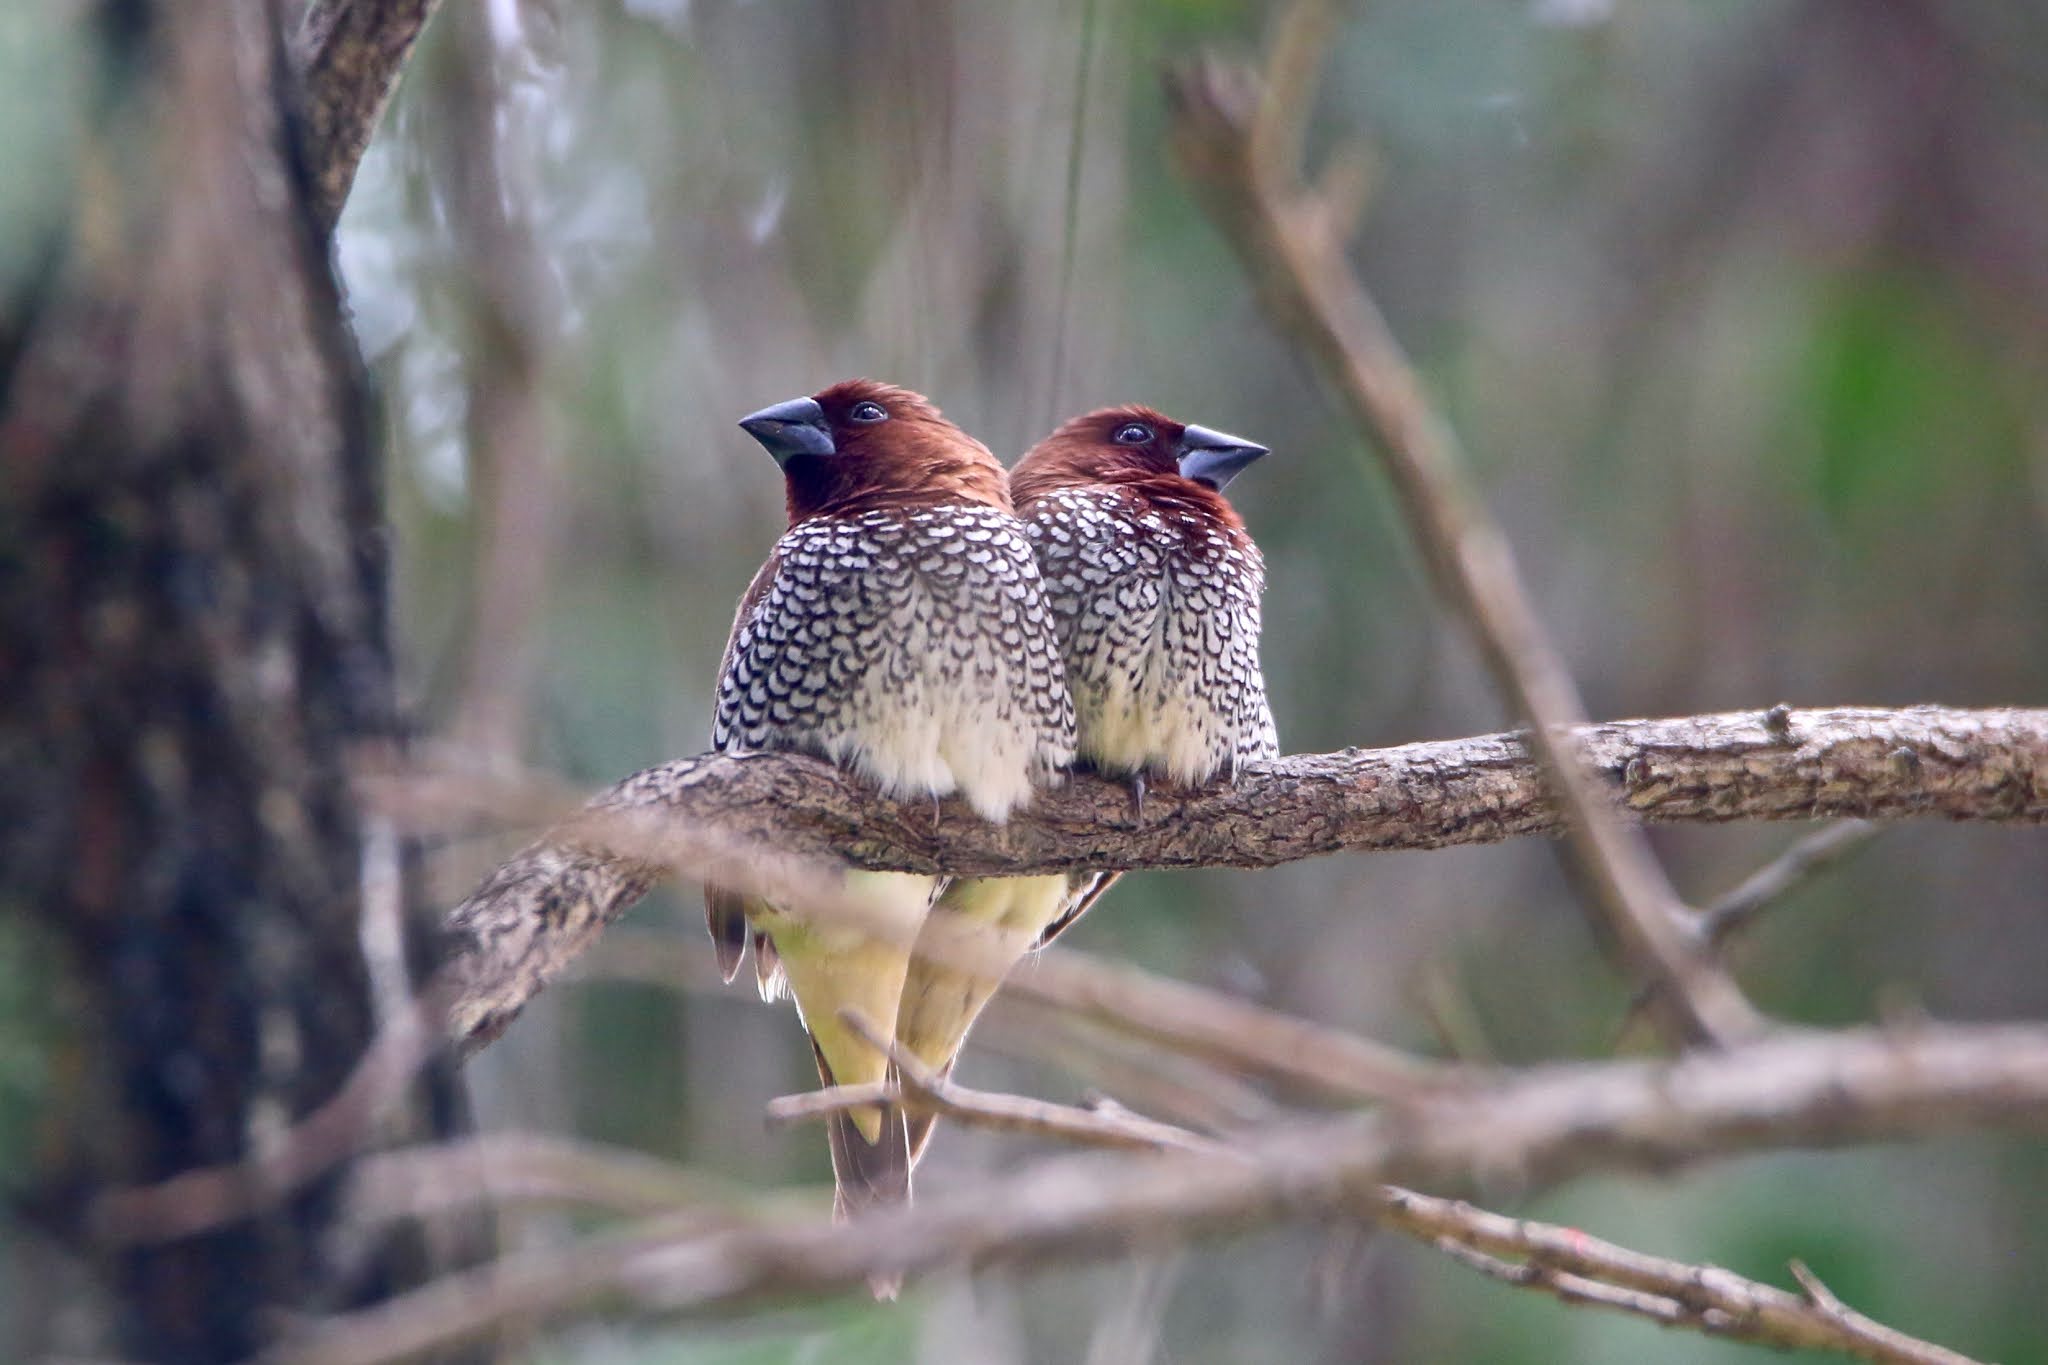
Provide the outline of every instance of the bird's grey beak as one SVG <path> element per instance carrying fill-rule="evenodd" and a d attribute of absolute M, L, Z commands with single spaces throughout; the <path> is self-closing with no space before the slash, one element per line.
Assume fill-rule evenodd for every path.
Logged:
<path fill-rule="evenodd" d="M 814 399 L 806 397 L 787 401 L 764 408 L 741 419 L 738 425 L 761 444 L 780 465 L 799 454 L 826 456 L 836 455 L 836 447 L 822 408 Z"/>
<path fill-rule="evenodd" d="M 1254 461 L 1268 453 L 1268 448 L 1235 436 L 1194 425 L 1184 427 L 1177 460 L 1179 472 L 1186 478 L 1207 484 L 1220 491 L 1240 472 Z"/>

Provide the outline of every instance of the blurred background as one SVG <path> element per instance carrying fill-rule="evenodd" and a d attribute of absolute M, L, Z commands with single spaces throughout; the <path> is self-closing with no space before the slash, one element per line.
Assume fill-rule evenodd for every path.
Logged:
<path fill-rule="evenodd" d="M 754 407 L 863 373 L 921 388 L 1008 461 L 1071 412 L 1131 399 L 1267 442 L 1276 452 L 1231 489 L 1269 561 L 1265 667 L 1290 751 L 1474 734 L 1504 723 L 1460 627 L 1441 613 L 1353 438 L 1257 314 L 1241 274 L 1166 159 L 1159 65 L 1212 48 L 1255 53 L 1274 13 L 1230 0 L 792 4 L 649 0 L 586 4 L 448 4 L 367 163 L 341 230 L 341 266 L 388 411 L 404 629 L 418 708 L 436 733 L 593 784 L 701 747 L 731 606 L 783 522 L 777 470 L 732 423 Z M 1598 717 L 1839 703 L 2041 703 L 2048 679 L 2048 8 L 1996 0 L 1381 2 L 1344 8 L 1311 125 L 1310 156 L 1364 155 L 1373 188 L 1355 257 L 1459 431 Z M 1521 1296 L 1389 1239 L 1296 1229 L 1149 1262 L 930 1282 L 892 1311 L 854 1305 L 661 1336 L 591 1330 L 545 1347 L 559 1361 L 1244 1361 L 1736 1361 L 1747 1351 Z M 1077 945 L 1409 1046 L 1526 1061 L 1611 1052 L 1624 996 L 1542 846 L 1320 860 L 1271 872 L 1134 875 L 1072 939 Z M 1993 1360 L 2048 1355 L 2048 1161 L 2038 1147 L 1984 1142 L 1724 1165 L 1673 1183 L 1587 1182 L 1529 1208 L 1635 1246 L 1775 1279 L 1797 1254 L 1867 1312 Z M 608 980 L 603 966 L 547 996 L 473 1070 L 488 1124 L 580 1133 L 760 1183 L 826 1179 L 817 1131 L 763 1135 L 761 1103 L 814 1082 L 795 1019 L 730 991 Z M 1739 950 L 1745 985 L 1787 1018 L 1839 1024 L 1904 1010 L 1967 1019 L 2048 1014 L 2048 839 L 2019 830 L 1904 827 L 1782 908 Z M 968 1048 L 965 1081 L 1069 1100 L 1097 1085 L 1142 1108 L 1141 1067 L 992 1021 Z M 1799 830 L 1659 830 L 1680 887 L 1701 900 L 1722 892 Z M 948 1130 L 921 1176 L 935 1190 L 1016 1160 L 1027 1147 Z M 693 886 L 645 905 L 626 926 L 708 958 Z M 463 893 L 493 852 L 474 845 L 443 859 L 445 901 Z"/>
<path fill-rule="evenodd" d="M 1275 452 L 1230 489 L 1269 563 L 1265 665 L 1286 748 L 1306 751 L 1480 733 L 1505 723 L 1460 627 L 1436 606 L 1363 451 L 1254 309 L 1244 278 L 1167 161 L 1159 66 L 1210 49 L 1255 53 L 1274 14 L 1237 0 L 852 0 L 827 6 L 735 0 L 450 0 L 436 20 L 371 151 L 340 229 L 340 268 L 384 408 L 406 672 L 423 729 L 491 762 L 528 764 L 591 786 L 705 747 L 711 687 L 734 601 L 782 525 L 781 480 L 735 418 L 856 373 L 922 389 L 1008 461 L 1071 412 L 1127 400 L 1258 439 Z M 2048 5 L 2000 0 L 1381 0 L 1342 8 L 1309 131 L 1310 158 L 1363 157 L 1372 189 L 1354 257 L 1459 433 L 1596 717 L 1856 703 L 2043 704 L 2048 674 Z M 1296 1226 L 1247 1239 L 1046 1274 L 938 1276 L 891 1309 L 850 1302 L 665 1332 L 589 1327 L 533 1344 L 552 1362 L 1739 1361 L 1757 1353 L 1503 1289 L 1405 1240 Z M 1131 875 L 1069 942 L 1426 1052 L 1519 1062 L 1611 1054 L 1627 997 L 1543 846 L 1318 860 L 1269 872 Z M 1646 1250 L 1782 1282 L 1792 1255 L 1873 1316 L 1989 1360 L 2048 1358 L 2048 1157 L 2037 1143 L 1978 1141 L 1724 1163 L 1669 1182 L 1593 1180 L 1529 1201 L 1505 1185 L 1486 1199 Z M 547 993 L 470 1071 L 484 1126 L 575 1134 L 662 1155 L 750 1188 L 828 1180 L 818 1132 L 764 1133 L 762 1102 L 815 1081 L 795 1018 L 709 978 L 694 886 L 650 899 L 585 973 Z M 1774 911 L 1736 950 L 1744 985 L 1786 1019 L 1837 1025 L 1903 1013 L 1969 1020 L 2048 1016 L 2048 837 L 2016 829 L 1902 826 Z M 968 1084 L 1073 1100 L 1095 1088 L 1161 1113 L 1159 1067 L 1090 1038 L 1045 1035 L 1001 1016 L 975 1035 L 959 1073 Z M 1711 900 L 1802 831 L 1757 827 L 1655 832 L 1681 890 Z M 1036 1149 L 943 1129 L 920 1180 L 953 1188 Z M 439 904 L 459 898 L 504 846 L 478 839 L 439 852 Z M 559 1241 L 571 1225 L 536 1219 L 509 1228 L 514 1243 Z M 0 1288 L 0 1323 L 30 1299 Z"/>

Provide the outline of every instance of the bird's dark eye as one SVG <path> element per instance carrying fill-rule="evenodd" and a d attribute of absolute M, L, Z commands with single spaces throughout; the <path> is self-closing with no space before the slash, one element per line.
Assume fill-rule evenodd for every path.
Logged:
<path fill-rule="evenodd" d="M 887 410 L 879 404 L 871 401 L 864 401 L 855 405 L 850 412 L 851 420 L 859 423 L 870 424 L 885 420 L 888 416 Z"/>
<path fill-rule="evenodd" d="M 1117 429 L 1113 438 L 1116 443 L 1127 445 L 1140 445 L 1148 443 L 1154 439 L 1154 432 L 1150 426 L 1140 423 L 1128 423 Z"/>

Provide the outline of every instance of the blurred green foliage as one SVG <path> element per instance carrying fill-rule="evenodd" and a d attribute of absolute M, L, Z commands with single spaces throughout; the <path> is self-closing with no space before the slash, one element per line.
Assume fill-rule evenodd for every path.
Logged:
<path fill-rule="evenodd" d="M 1828 516 L 1840 525 L 1866 510 L 1876 517 L 1922 505 L 1945 487 L 2021 472 L 2028 436 L 2005 390 L 2027 381 L 1997 354 L 1996 338 L 1973 334 L 1972 318 L 1940 285 L 1876 275 L 1825 284 L 1812 308 L 1813 324 L 1801 382 L 1788 396 L 1797 407 L 1786 419 L 1809 426 L 1812 483 Z M 1886 547 L 1844 525 L 1852 548 L 1881 551 Z"/>

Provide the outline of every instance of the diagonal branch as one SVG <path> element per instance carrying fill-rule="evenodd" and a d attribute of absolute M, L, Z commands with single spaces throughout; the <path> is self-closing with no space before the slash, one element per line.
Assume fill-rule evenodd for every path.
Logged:
<path fill-rule="evenodd" d="M 1701 909 L 1694 929 L 1709 943 L 1719 946 L 1750 923 L 1761 911 L 1805 884 L 1807 880 L 1867 846 L 1879 832 L 1877 825 L 1852 819 L 1823 828 L 1806 837 L 1757 870 L 1722 897 Z"/>
<path fill-rule="evenodd" d="M 1713 1267 L 1642 1254 L 1573 1229 L 1494 1213 L 1465 1203 L 1386 1185 L 1350 1205 L 1362 1216 L 1422 1241 L 1482 1273 L 1510 1284 L 1552 1294 L 1564 1302 L 1596 1305 L 1649 1318 L 1660 1324 L 1782 1349 L 1829 1349 L 1887 1365 L 1973 1365 L 1969 1358 L 1898 1332 L 1847 1307 L 1796 1260 L 1790 1268 L 1804 1291 L 1798 1295 Z M 877 1101 L 901 1103 L 985 1129 L 1011 1131 L 1107 1149 L 1231 1151 L 1227 1144 L 1179 1128 L 1118 1111 L 1079 1109 L 1025 1097 L 974 1091 L 933 1075 L 863 1022 L 860 1029 L 902 1068 L 902 1084 L 837 1087 L 782 1098 L 770 1104 L 771 1121 L 807 1119 Z"/>
<path fill-rule="evenodd" d="M 1497 688 L 1530 730 L 1531 745 L 1565 817 L 1565 849 L 1611 939 L 1638 980 L 1655 986 L 1681 1034 L 1723 1041 L 1753 1033 L 1764 1023 L 1681 920 L 1682 903 L 1644 839 L 1618 821 L 1600 798 L 1569 729 L 1587 719 L 1575 684 L 1527 595 L 1508 543 L 1463 474 L 1463 460 L 1449 426 L 1431 406 L 1414 368 L 1346 260 L 1340 227 L 1317 195 L 1301 183 L 1285 125 L 1312 95 L 1317 63 L 1300 56 L 1307 44 L 1285 40 L 1313 25 L 1322 7 L 1304 2 L 1283 29 L 1275 54 L 1295 70 L 1263 88 L 1252 73 L 1214 63 L 1190 67 L 1169 79 L 1177 158 L 1248 270 L 1274 323 L 1324 378 L 1360 432 L 1369 438 L 1405 512 L 1437 590 L 1468 621 Z"/>
<path fill-rule="evenodd" d="M 1180 1151 L 1141 1155 L 1097 1153 L 1042 1162 L 997 1180 L 841 1225 L 769 1223 L 703 1233 L 701 1218 L 667 1237 L 641 1233 L 460 1275 L 370 1310 L 328 1322 L 283 1353 L 288 1360 L 346 1365 L 406 1359 L 493 1331 L 511 1302 L 526 1321 L 558 1321 L 600 1310 L 663 1316 L 700 1314 L 771 1299 L 851 1290 L 871 1277 L 962 1264 L 1069 1265 L 1078 1257 L 1125 1254 L 1130 1246 L 1239 1232 L 1293 1218 L 1328 1218 L 1380 1198 L 1386 1181 L 1442 1187 L 1512 1176 L 1532 1190 L 1591 1171 L 1667 1172 L 1686 1163 L 1750 1152 L 1880 1141 L 1935 1132 L 1979 1129 L 2048 1130 L 2048 1024 L 1868 1030 L 1822 1036 L 1784 1036 L 1669 1061 L 1539 1067 L 1473 1093 L 1435 1097 L 1381 1111 L 1244 1135 L 1227 1156 Z"/>
<path fill-rule="evenodd" d="M 1723 949 L 1731 937 L 1772 904 L 1803 886 L 1809 879 L 1867 846 L 1882 827 L 1864 820 L 1845 820 L 1822 828 L 1806 836 L 1754 872 L 1720 898 L 1698 910 L 1687 923 L 1689 931 L 1715 950 Z M 1653 991 L 1646 986 L 1637 990 L 1623 1014 L 1620 1032 L 1625 1033 L 1651 1007 Z"/>
<path fill-rule="evenodd" d="M 1968 1358 L 1907 1336 L 1874 1320 L 1847 1305 L 1801 1261 L 1795 1259 L 1788 1266 L 1813 1310 L 1861 1348 L 1851 1352 L 1872 1360 L 1901 1362 L 1905 1365 L 1972 1365 Z"/>
<path fill-rule="evenodd" d="M 1049 1029 L 1094 1035 L 1104 1029 L 1142 1044 L 1151 1079 L 1159 1080 L 1163 1050 L 1200 1065 L 1199 1085 L 1207 1099 L 1223 1100 L 1231 1085 L 1223 1073 L 1274 1082 L 1291 1095 L 1323 1103 L 1351 1103 L 1401 1097 L 1490 1079 L 1485 1070 L 1436 1060 L 1278 1011 L 1227 992 L 1198 986 L 1061 945 L 1032 955 L 1005 978 L 1001 993 L 989 1005 L 997 1043 L 1004 1032 L 1049 1042 Z M 675 933 L 614 929 L 580 959 L 579 971 L 600 978 L 623 979 L 672 990 L 726 990 L 702 944 Z M 1049 1055 L 1027 1045 L 1033 1055 Z"/>
<path fill-rule="evenodd" d="M 1432 1245 L 1479 1272 L 1516 1286 L 1548 1293 L 1566 1302 L 1596 1305 L 1649 1318 L 1660 1324 L 1782 1349 L 1823 1349 L 1889 1365 L 1974 1365 L 1968 1357 L 1896 1331 L 1846 1307 L 1795 1261 L 1791 1269 L 1805 1291 L 1799 1295 L 1745 1278 L 1717 1266 L 1692 1264 L 1639 1253 L 1570 1228 L 1502 1216 L 1464 1203 L 1389 1187 L 1373 1198 L 1357 1201 L 1363 1214 Z"/>
<path fill-rule="evenodd" d="M 1176 1126 L 1152 1120 L 1122 1109 L 1084 1109 L 1024 1096 L 974 1090 L 933 1073 L 853 1011 L 841 1015 L 854 1030 L 889 1057 L 898 1079 L 893 1083 L 834 1086 L 777 1098 L 768 1105 L 769 1122 L 781 1124 L 818 1119 L 847 1109 L 880 1103 L 896 1104 L 912 1111 L 944 1117 L 986 1130 L 1030 1134 L 1082 1145 L 1138 1151 L 1186 1150 L 1216 1153 L 1228 1150 L 1225 1144 Z"/>
<path fill-rule="evenodd" d="M 315 210 L 329 230 L 339 219 L 358 167 L 407 59 L 439 0 L 311 0 L 292 53 L 301 76 L 306 151 L 313 182 Z"/>
<path fill-rule="evenodd" d="M 806 872 L 820 886 L 837 865 L 1008 877 L 1073 868 L 1264 867 L 1338 851 L 1439 848 L 1558 831 L 1560 821 L 1547 784 L 1518 735 L 1491 736 L 1289 758 L 1253 767 L 1234 784 L 1189 791 L 1155 791 L 1138 817 L 1121 785 L 1079 774 L 1000 828 L 979 820 L 957 802 L 887 801 L 832 765 L 795 755 L 697 756 L 643 771 L 600 795 L 578 816 L 498 869 L 449 916 L 465 986 L 451 1016 L 457 1037 L 473 1048 L 494 1039 L 528 1000 L 669 869 L 734 885 L 786 884 Z M 1621 809 L 1640 819 L 1697 821 L 1943 818 L 2048 823 L 2048 710 L 1836 709 L 1608 723 L 1578 730 L 1575 743 Z"/>
<path fill-rule="evenodd" d="M 1039 1019 L 1048 1011 L 1105 1025 L 1234 1072 L 1256 1075 L 1320 1099 L 1348 1101 L 1410 1097 L 1427 1091 L 1477 1083 L 1485 1074 L 1482 1069 L 1437 1062 L 1337 1029 L 1311 1023 L 1240 998 L 1069 949 L 1056 947 L 1032 958 L 1004 982 L 1004 1008 L 1029 1010 Z"/>
<path fill-rule="evenodd" d="M 1646 1317 L 1662 1325 L 1783 1349 L 1833 1350 L 1887 1365 L 1974 1365 L 1970 1358 L 1898 1332 L 1847 1307 L 1797 1261 L 1791 1268 L 1804 1293 L 1794 1294 L 1709 1265 L 1692 1264 L 1639 1253 L 1570 1228 L 1504 1216 L 1460 1202 L 1387 1185 L 1350 1205 L 1358 1214 L 1430 1245 L 1473 1269 L 1509 1284 L 1548 1293 L 1567 1303 L 1589 1304 Z M 778 1099 L 770 1104 L 770 1121 L 791 1122 L 878 1102 L 898 1103 L 988 1130 L 1017 1132 L 1104 1149 L 1230 1152 L 1228 1144 L 1129 1113 L 1076 1108 L 1025 1097 L 970 1090 L 929 1072 L 861 1019 L 857 1030 L 888 1053 L 901 1070 L 901 1084 L 834 1087 Z"/>

